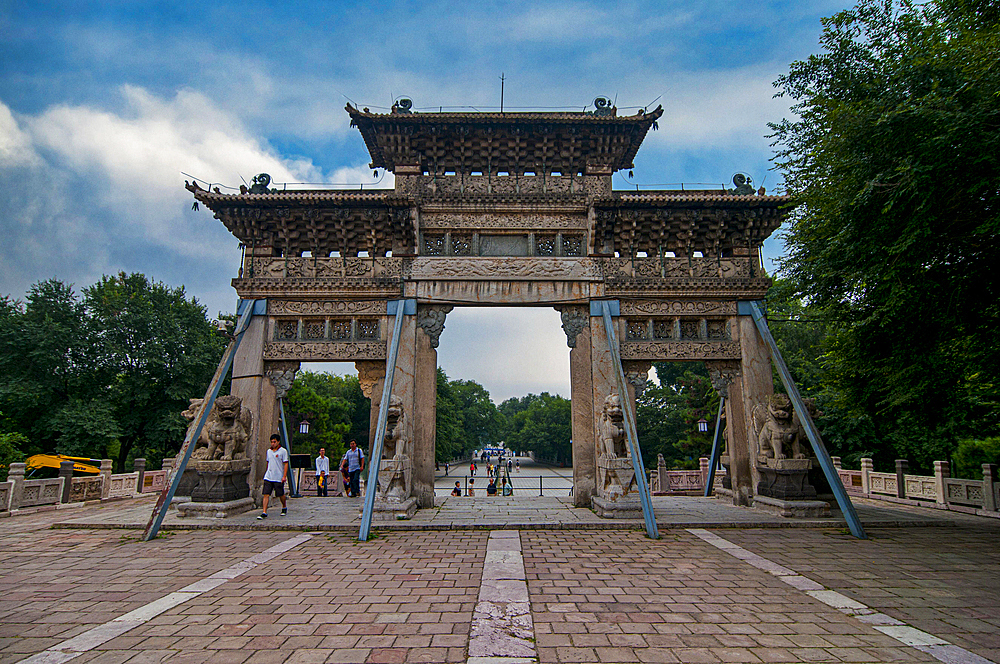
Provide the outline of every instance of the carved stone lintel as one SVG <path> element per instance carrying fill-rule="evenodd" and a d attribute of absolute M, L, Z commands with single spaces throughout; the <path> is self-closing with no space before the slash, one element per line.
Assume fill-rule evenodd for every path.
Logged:
<path fill-rule="evenodd" d="M 585 306 L 568 305 L 554 307 L 560 312 L 562 323 L 562 327 L 567 337 L 567 346 L 571 348 L 576 348 L 576 340 L 579 333 L 589 325 L 589 311 Z"/>
<path fill-rule="evenodd" d="M 304 342 L 292 341 L 267 342 L 264 346 L 264 357 L 266 361 L 287 360 L 310 361 L 333 361 L 384 360 L 386 355 L 386 341 L 337 342 L 315 341 Z"/>
<path fill-rule="evenodd" d="M 274 386 L 276 390 L 276 394 L 277 398 L 282 399 L 286 396 L 288 391 L 293 384 L 296 374 L 300 367 L 300 363 L 289 361 L 280 361 L 276 362 L 268 362 L 265 366 L 265 374 Z"/>
<path fill-rule="evenodd" d="M 629 361 L 623 363 L 623 367 L 627 381 L 634 387 L 636 398 L 639 398 L 647 386 L 648 374 L 651 367 L 651 362 L 647 361 Z"/>
<path fill-rule="evenodd" d="M 739 341 L 715 341 L 709 342 L 693 341 L 660 342 L 640 341 L 620 341 L 622 359 L 636 359 L 663 360 L 671 361 L 708 360 L 722 360 L 739 358 L 741 353 Z"/>
<path fill-rule="evenodd" d="M 741 363 L 735 360 L 712 360 L 705 362 L 713 386 L 721 396 L 728 398 L 728 387 L 735 380 L 740 377 Z"/>
<path fill-rule="evenodd" d="M 450 305 L 418 305 L 417 323 L 424 331 L 430 339 L 430 344 L 432 348 L 438 348 L 440 335 L 444 328 L 446 315 L 452 311 L 454 307 Z"/>
<path fill-rule="evenodd" d="M 374 389 L 378 382 L 384 379 L 385 373 L 385 361 L 358 361 L 354 363 L 358 373 L 360 386 L 364 396 L 370 399 L 374 398 Z"/>

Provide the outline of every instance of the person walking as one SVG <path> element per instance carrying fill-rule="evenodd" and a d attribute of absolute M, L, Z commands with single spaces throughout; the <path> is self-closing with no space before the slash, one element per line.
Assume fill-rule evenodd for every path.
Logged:
<path fill-rule="evenodd" d="M 329 458 L 325 454 L 325 448 L 320 448 L 318 456 L 315 461 L 317 484 L 317 496 L 324 497 L 328 497 L 328 489 L 330 470 Z"/>
<path fill-rule="evenodd" d="M 266 518 L 270 495 L 272 491 L 280 500 L 282 505 L 281 516 L 287 515 L 287 507 L 284 486 L 289 467 L 289 459 L 287 451 L 281 445 L 281 438 L 276 434 L 272 434 L 270 438 L 270 448 L 266 451 L 267 467 L 263 480 L 263 487 L 262 512 L 256 519 L 261 520 Z"/>
<path fill-rule="evenodd" d="M 357 498 L 360 494 L 360 476 L 365 464 L 365 456 L 363 452 L 357 445 L 356 440 L 350 440 L 350 447 L 345 454 L 342 463 L 346 462 L 347 468 L 350 478 L 349 495 Z"/>

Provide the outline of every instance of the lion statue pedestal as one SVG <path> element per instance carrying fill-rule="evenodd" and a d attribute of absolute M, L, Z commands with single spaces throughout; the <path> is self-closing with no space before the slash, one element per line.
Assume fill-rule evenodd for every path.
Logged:
<path fill-rule="evenodd" d="M 392 395 L 388 406 L 386 433 L 383 442 L 383 453 L 380 461 L 373 515 L 373 519 L 377 521 L 402 520 L 412 518 L 417 508 L 417 499 L 412 494 L 412 462 L 409 455 L 410 441 L 407 432 L 407 423 L 402 401 L 399 397 Z"/>
<path fill-rule="evenodd" d="M 642 510 L 638 495 L 634 490 L 637 486 L 632 459 L 627 446 L 623 412 L 620 398 L 616 393 L 612 393 L 606 398 L 598 427 L 598 436 L 596 465 L 597 469 L 597 493 L 592 498 L 592 507 L 599 516 L 606 518 L 621 518 L 626 519 L 643 518 Z"/>
<path fill-rule="evenodd" d="M 252 510 L 255 504 L 250 495 L 248 478 L 252 461 L 246 457 L 245 451 L 252 426 L 252 414 L 237 396 L 228 395 L 217 398 L 198 440 L 192 442 L 195 448 L 186 469 L 177 493 L 190 496 L 190 502 L 177 502 L 179 517 L 210 516 L 221 518 Z M 194 425 L 194 419 L 202 399 L 191 399 L 191 406 L 182 414 Z"/>

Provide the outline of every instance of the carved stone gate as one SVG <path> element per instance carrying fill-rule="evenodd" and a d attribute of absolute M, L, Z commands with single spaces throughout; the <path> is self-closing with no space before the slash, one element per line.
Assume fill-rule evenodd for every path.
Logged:
<path fill-rule="evenodd" d="M 413 113 L 400 106 L 387 115 L 346 107 L 372 155 L 371 167 L 395 173 L 395 190 L 279 191 L 267 188 L 266 176 L 233 195 L 186 186 L 246 246 L 242 266 L 232 285 L 243 300 L 267 300 L 266 316 L 254 317 L 233 365 L 233 390 L 254 413 L 252 484 L 258 497 L 268 436 L 277 429 L 277 398 L 287 389 L 301 361 L 354 361 L 366 396 L 372 399 L 373 432 L 384 382 L 392 300 L 416 301 L 403 320 L 392 393 L 404 415 L 396 429 L 412 466 L 412 494 L 420 507 L 433 507 L 437 345 L 447 314 L 456 306 L 549 306 L 560 310 L 571 358 L 573 455 L 576 504 L 587 507 L 599 491 L 599 445 L 606 421 L 605 403 L 618 388 L 600 316 L 591 316 L 591 301 L 614 300 L 620 352 L 630 385 L 621 403 L 633 411 L 652 361 L 706 361 L 716 388 L 727 395 L 729 469 L 736 503 L 748 504 L 757 480 L 751 458 L 750 409 L 772 391 L 769 355 L 749 317 L 739 315 L 737 301 L 762 299 L 770 283 L 761 271 L 760 245 L 780 225 L 789 202 L 786 197 L 756 194 L 746 185 L 735 191 L 612 191 L 612 173 L 629 168 L 644 137 L 662 114 L 662 108 L 625 118 L 604 107 L 596 113 Z"/>

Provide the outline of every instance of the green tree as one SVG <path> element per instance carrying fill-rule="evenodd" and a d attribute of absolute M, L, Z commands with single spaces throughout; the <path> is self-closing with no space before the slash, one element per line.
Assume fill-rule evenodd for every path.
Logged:
<path fill-rule="evenodd" d="M 668 468 L 698 468 L 699 458 L 710 455 L 719 398 L 711 384 L 704 363 L 678 363 L 656 362 L 654 366 L 660 385 L 649 384 L 637 401 L 636 426 L 644 463 L 647 468 L 655 468 L 658 455 L 662 453 Z M 699 432 L 696 425 L 701 418 L 708 422 L 708 432 Z"/>
<path fill-rule="evenodd" d="M 437 377 L 436 461 L 443 462 L 470 455 L 473 450 L 497 443 L 503 439 L 505 419 L 491 399 L 487 390 L 481 385 L 473 381 L 459 380 L 449 380 L 444 370 L 439 367 Z"/>
<path fill-rule="evenodd" d="M 527 407 L 516 412 L 510 417 L 506 443 L 509 448 L 535 452 L 536 458 L 567 465 L 572 463 L 572 444 L 571 405 L 570 400 L 544 392 L 539 395 L 529 395 L 523 399 L 528 403 Z"/>
<path fill-rule="evenodd" d="M 189 397 L 203 395 L 221 357 L 226 341 L 216 333 L 206 316 L 206 309 L 194 299 L 188 300 L 182 287 L 172 288 L 160 282 L 151 282 L 145 275 L 120 273 L 112 277 L 106 276 L 84 291 L 84 301 L 92 326 L 90 341 L 96 349 L 96 361 L 91 370 L 101 385 L 118 429 L 117 469 L 124 469 L 131 456 L 140 455 L 155 459 L 177 451 L 187 426 L 179 412 L 187 407 Z M 104 412 L 101 407 L 83 405 L 66 414 L 81 416 L 65 425 L 85 428 Z M 65 440 L 77 441 L 79 436 L 70 437 L 64 432 Z"/>
<path fill-rule="evenodd" d="M 796 118 L 773 125 L 778 165 L 798 206 L 792 213 L 782 273 L 830 324 L 825 378 L 837 393 L 837 407 L 848 418 L 871 417 L 874 443 L 926 470 L 932 459 L 945 459 L 958 439 L 975 434 L 995 435 L 1000 425 L 1000 392 L 996 380 L 1000 351 L 994 335 L 1000 320 L 1000 275 L 993 266 L 1000 249 L 1000 104 L 996 103 L 1000 82 L 1000 25 L 996 3 L 983 0 L 940 0 L 918 5 L 907 2 L 866 0 L 824 21 L 822 53 L 794 64 L 776 83 L 780 94 L 793 99 Z"/>
<path fill-rule="evenodd" d="M 352 430 L 354 422 L 352 415 L 357 406 L 344 395 L 352 394 L 351 383 L 358 383 L 358 378 L 353 376 L 346 377 L 300 370 L 286 398 L 286 413 L 293 452 L 317 456 L 319 448 L 326 448 L 327 456 L 338 461 L 345 451 L 345 441 Z M 310 423 L 308 434 L 299 433 L 299 425 L 303 419 Z M 364 417 L 368 417 L 369 410 L 365 410 Z M 363 446 L 365 441 L 359 439 L 359 444 Z"/>
<path fill-rule="evenodd" d="M 5 433 L 0 435 L 0 482 L 6 481 L 10 463 L 23 462 L 27 456 L 21 451 L 27 442 L 27 438 L 23 434 L 17 433 Z"/>

